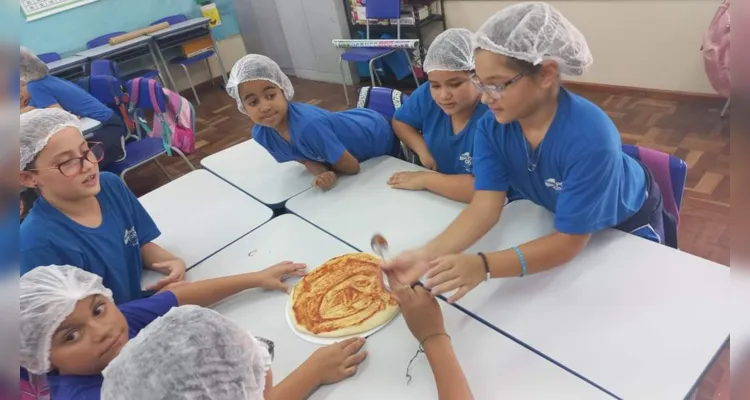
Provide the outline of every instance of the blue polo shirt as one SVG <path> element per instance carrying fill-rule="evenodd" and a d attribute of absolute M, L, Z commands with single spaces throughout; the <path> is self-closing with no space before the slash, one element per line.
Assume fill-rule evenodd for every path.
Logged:
<path fill-rule="evenodd" d="M 474 169 L 475 177 L 475 190 L 507 191 L 510 186 L 522 196 L 556 214 L 554 224 L 557 231 L 570 234 L 587 234 L 618 225 L 639 210 L 645 201 L 646 191 L 646 178 L 644 170 L 638 162 L 623 153 L 618 130 L 604 111 L 584 98 L 562 88 L 559 95 L 557 112 L 544 139 L 532 153 L 518 122 L 499 124 L 492 113 L 487 113 L 480 121 L 475 143 Z M 529 159 L 538 161 L 533 172 L 528 170 Z"/>
<path fill-rule="evenodd" d="M 141 298 L 141 278 L 143 266 L 141 254 L 141 247 L 157 238 L 160 232 L 154 222 L 134 195 L 116 175 L 104 171 L 100 175 L 101 191 L 97 194 L 102 214 L 102 222 L 99 227 L 91 228 L 78 224 L 59 211 L 42 197 L 38 199 L 20 227 L 20 272 L 23 274 L 39 266 L 56 265 L 73 265 L 102 277 L 104 286 L 112 290 L 115 303 L 119 304 Z"/>
<path fill-rule="evenodd" d="M 326 164 L 336 164 L 347 150 L 360 162 L 383 155 L 392 155 L 394 148 L 395 136 L 389 123 L 382 115 L 373 110 L 360 108 L 336 112 L 332 112 L 304 103 L 292 102 L 288 105 L 287 118 L 292 143 L 287 143 L 274 129 L 256 124 L 252 131 L 253 138 L 271 154 L 278 162 L 299 161 L 314 161 Z"/>
<path fill-rule="evenodd" d="M 166 313 L 174 307 L 178 307 L 177 299 L 172 292 L 166 291 L 155 295 L 149 298 L 142 299 L 123 304 L 118 307 L 128 323 L 129 339 L 133 339 L 139 332 L 149 324 Z M 48 374 L 47 378 L 53 400 L 99 400 L 104 376 L 100 374 L 94 375 L 62 375 Z"/>
<path fill-rule="evenodd" d="M 56 77 L 48 74 L 47 76 L 41 79 L 27 83 L 27 87 L 30 97 L 29 105 L 36 108 L 46 108 L 57 103 L 65 110 L 79 117 L 88 117 L 101 122 L 106 122 L 114 115 L 114 111 L 109 108 L 97 99 L 77 85 L 71 82 Z"/>
<path fill-rule="evenodd" d="M 476 125 L 481 117 L 487 112 L 488 108 L 485 104 L 479 103 L 475 108 L 471 118 L 460 132 L 454 133 L 450 116 L 442 111 L 431 95 L 429 81 L 414 91 L 403 105 L 396 112 L 393 118 L 422 132 L 427 147 L 437 164 L 438 172 L 445 174 L 466 174 L 472 172 L 472 160 Z"/>

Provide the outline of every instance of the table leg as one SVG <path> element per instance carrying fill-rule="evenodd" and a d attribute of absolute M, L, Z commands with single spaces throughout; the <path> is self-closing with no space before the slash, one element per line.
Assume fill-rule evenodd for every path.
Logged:
<path fill-rule="evenodd" d="M 223 81 L 224 79 L 225 86 L 226 88 L 227 80 L 227 75 L 220 54 L 216 41 L 212 33 L 210 35 L 215 53 L 216 56 L 218 61 Z"/>
<path fill-rule="evenodd" d="M 166 72 L 166 76 L 171 86 L 171 89 L 176 92 L 180 92 L 177 87 L 170 72 L 168 63 L 166 62 L 160 49 L 158 45 L 154 43 L 151 49 L 151 54 L 156 62 L 156 57 L 154 56 L 154 52 L 158 54 L 160 60 L 165 72 Z"/>

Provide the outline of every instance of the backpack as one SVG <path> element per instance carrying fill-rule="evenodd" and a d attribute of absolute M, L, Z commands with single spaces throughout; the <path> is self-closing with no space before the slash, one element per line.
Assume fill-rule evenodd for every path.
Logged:
<path fill-rule="evenodd" d="M 705 69 L 710 82 L 716 91 L 724 97 L 729 98 L 730 90 L 730 16 L 729 12 L 730 0 L 724 0 L 714 16 L 704 37 L 704 41 L 701 49 L 703 56 Z"/>
<path fill-rule="evenodd" d="M 136 78 L 129 82 L 131 86 L 130 103 L 130 111 L 134 113 L 137 108 L 152 108 L 154 112 L 153 128 L 149 128 L 143 120 L 137 118 L 140 125 L 150 137 L 162 137 L 165 149 L 170 156 L 172 147 L 176 148 L 186 154 L 192 153 L 195 149 L 195 111 L 191 103 L 177 93 L 161 87 L 159 83 L 152 79 Z M 140 93 L 145 90 L 148 94 L 148 100 L 140 99 Z M 139 102 L 146 104 L 146 106 L 139 107 Z"/>
<path fill-rule="evenodd" d="M 108 75 L 94 75 L 78 79 L 76 84 L 121 116 L 127 128 L 129 134 L 135 130 L 135 125 L 128 112 L 126 105 L 129 101 L 129 97 L 125 91 L 120 81 L 116 76 Z M 92 85 L 92 80 L 96 83 Z"/>

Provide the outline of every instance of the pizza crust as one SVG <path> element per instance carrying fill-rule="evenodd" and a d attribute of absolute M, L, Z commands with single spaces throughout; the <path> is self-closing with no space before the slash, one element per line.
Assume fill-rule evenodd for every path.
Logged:
<path fill-rule="evenodd" d="M 333 258 L 314 270 L 293 288 L 287 311 L 295 328 L 300 332 L 317 337 L 334 338 L 354 335 L 372 330 L 386 324 L 398 314 L 400 308 L 394 296 L 382 288 L 380 281 L 379 259 L 371 255 L 362 253 L 354 253 Z"/>

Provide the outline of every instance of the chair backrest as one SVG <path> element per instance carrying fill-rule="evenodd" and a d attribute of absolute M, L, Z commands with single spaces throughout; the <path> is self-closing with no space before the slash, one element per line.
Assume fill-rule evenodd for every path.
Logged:
<path fill-rule="evenodd" d="M 155 21 L 149 25 L 156 25 L 163 22 L 167 22 L 171 25 L 174 25 L 183 22 L 187 21 L 187 17 L 186 16 L 181 14 L 177 14 L 177 15 L 168 16 Z"/>
<path fill-rule="evenodd" d="M 640 161 L 649 168 L 661 190 L 663 199 L 663 206 L 665 210 L 674 216 L 677 224 L 679 224 L 679 212 L 685 185 L 687 170 L 687 164 L 682 160 L 666 153 L 644 147 L 628 145 L 623 145 L 623 151 L 630 156 Z"/>
<path fill-rule="evenodd" d="M 378 112 L 390 121 L 395 113 L 395 112 L 408 97 L 398 90 L 384 87 L 363 87 L 359 90 L 357 105 L 358 108 L 368 108 Z"/>
<path fill-rule="evenodd" d="M 61 60 L 61 57 L 59 53 L 53 52 L 49 53 L 38 54 L 37 56 L 38 58 L 45 63 L 50 63 L 56 61 Z"/>
<path fill-rule="evenodd" d="M 369 19 L 400 19 L 401 15 L 401 0 L 367 0 L 365 5 L 366 13 L 366 17 Z"/>
<path fill-rule="evenodd" d="M 93 76 L 102 75 L 113 76 L 118 79 L 120 78 L 119 71 L 119 67 L 117 63 L 110 60 L 100 59 L 98 60 L 92 60 L 88 65 L 88 75 Z"/>
<path fill-rule="evenodd" d="M 88 41 L 86 44 L 87 49 L 90 49 L 108 44 L 109 39 L 126 33 L 128 32 L 122 31 L 117 32 L 109 33 L 95 38 Z"/>
<path fill-rule="evenodd" d="M 93 75 L 91 76 L 79 79 L 76 83 L 95 98 L 115 111 L 119 111 L 117 108 L 123 100 L 124 94 L 121 89 L 121 83 L 116 77 L 109 75 Z"/>

